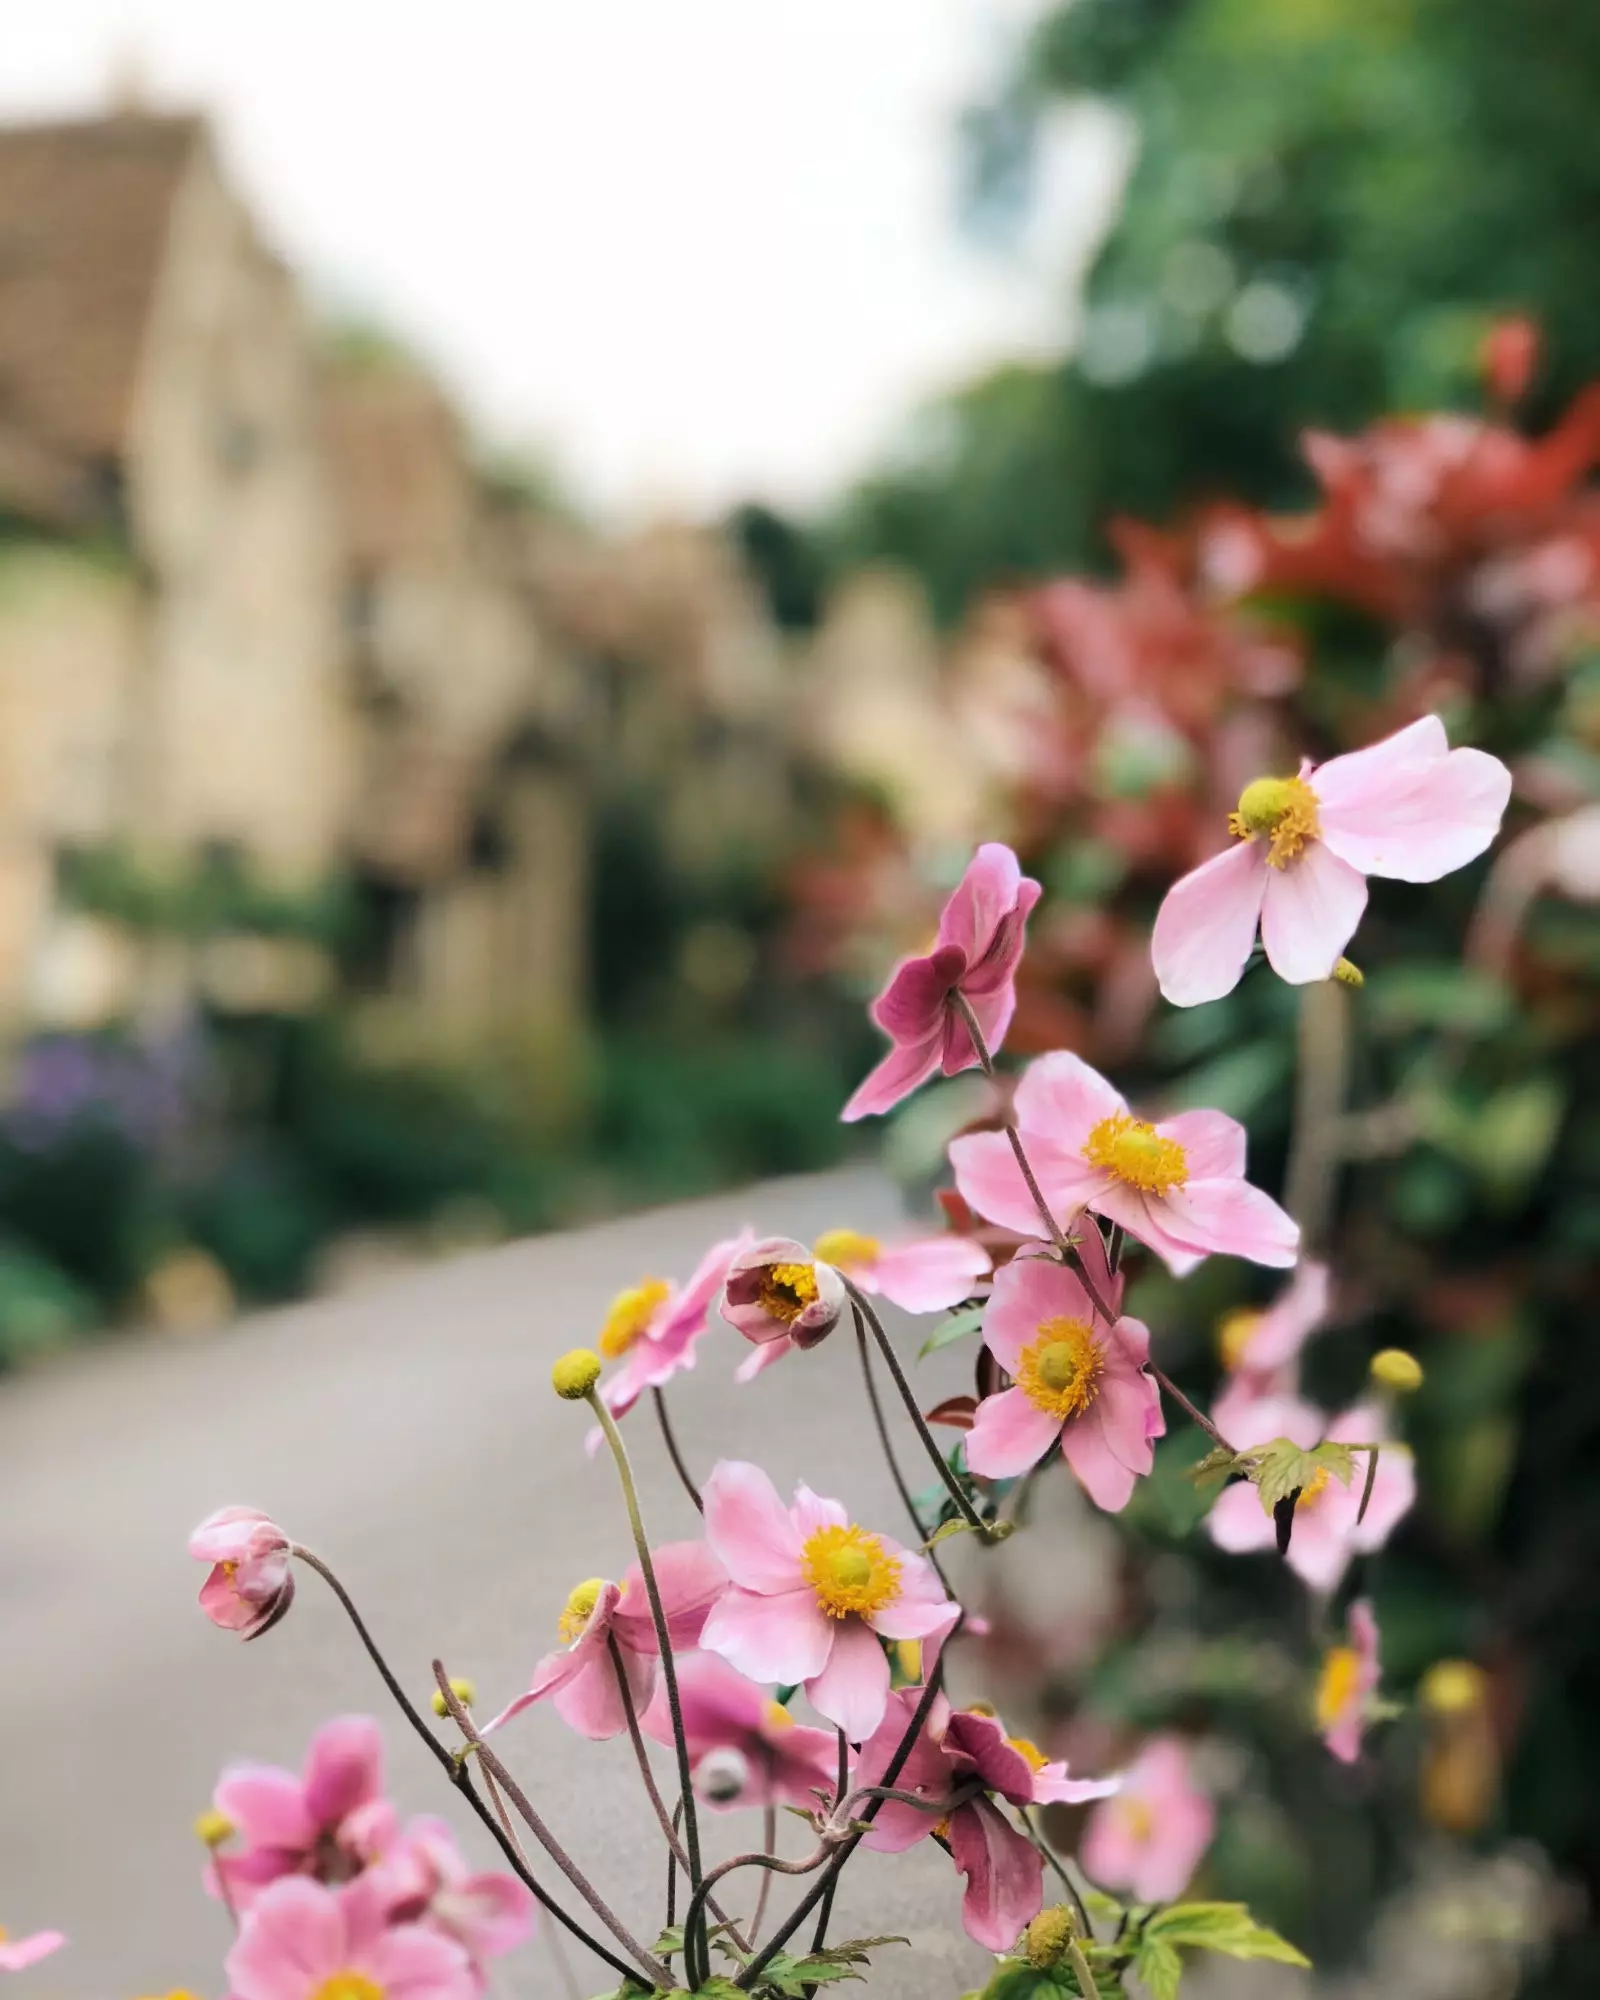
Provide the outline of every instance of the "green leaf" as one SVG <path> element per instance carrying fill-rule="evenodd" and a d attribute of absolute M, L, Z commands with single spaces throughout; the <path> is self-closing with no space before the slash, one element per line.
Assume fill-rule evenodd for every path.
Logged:
<path fill-rule="evenodd" d="M 1024 1963 L 1008 1960 L 997 1971 L 975 2000 L 1060 2000 L 1060 1996 L 1077 1993 L 1076 1984 L 1063 1984 L 1054 1972 L 1038 1970 Z"/>
<path fill-rule="evenodd" d="M 657 1958 L 668 1959 L 684 1951 L 685 1941 L 684 1928 L 680 1925 L 675 1925 L 662 1930 L 650 1949 Z"/>
<path fill-rule="evenodd" d="M 1176 1905 L 1155 1914 L 1145 1926 L 1145 1940 L 1158 1939 L 1169 1945 L 1216 1951 L 1240 1959 L 1262 1959 L 1307 1968 L 1311 1962 L 1278 1933 L 1256 1923 L 1244 1904 L 1211 1902 Z"/>
<path fill-rule="evenodd" d="M 1182 1978 L 1183 1966 L 1181 1958 L 1175 1946 L 1160 1936 L 1145 1935 L 1134 1959 L 1134 1970 L 1150 1992 L 1151 2000 L 1175 2000 Z"/>
<path fill-rule="evenodd" d="M 713 1975 L 708 1981 L 693 1990 L 693 2000 L 747 2000 L 745 1993 L 731 1980 L 720 1975 Z"/>
<path fill-rule="evenodd" d="M 1223 1480 L 1235 1470 L 1238 1462 L 1238 1455 L 1229 1447 L 1219 1446 L 1213 1448 L 1187 1469 L 1187 1477 L 1198 1485 Z"/>
<path fill-rule="evenodd" d="M 981 1328 L 985 1307 L 984 1303 L 963 1308 L 950 1314 L 927 1338 L 919 1350 L 919 1359 L 941 1350 Z"/>
<path fill-rule="evenodd" d="M 972 1531 L 969 1523 L 962 1517 L 957 1515 L 945 1521 L 923 1545 L 925 1551 L 931 1550 L 938 1545 L 954 1536 Z"/>
<path fill-rule="evenodd" d="M 1327 1440 L 1308 1450 L 1281 1436 L 1240 1456 L 1240 1467 L 1258 1488 L 1264 1513 L 1271 1516 L 1280 1503 L 1309 1488 L 1321 1471 L 1349 1486 L 1355 1460 L 1349 1445 Z"/>

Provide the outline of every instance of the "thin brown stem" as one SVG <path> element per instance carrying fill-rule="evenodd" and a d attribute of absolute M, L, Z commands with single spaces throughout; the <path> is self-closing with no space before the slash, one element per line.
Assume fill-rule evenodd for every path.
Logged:
<path fill-rule="evenodd" d="M 1092 1929 L 1087 1909 L 1080 1893 L 1063 1863 L 1051 1847 L 1027 1807 L 1019 1807 L 1019 1817 L 1028 1838 L 1063 1885 L 1073 1906 L 1076 1916 L 1086 1935 L 1092 1936 Z"/>
<path fill-rule="evenodd" d="M 662 1437 L 670 1459 L 679 1479 L 696 1510 L 703 1514 L 704 1510 L 703 1498 L 688 1469 L 669 1418 L 664 1391 L 659 1387 L 653 1387 L 651 1391 L 653 1405 Z"/>
<path fill-rule="evenodd" d="M 762 1870 L 755 1908 L 747 1929 L 747 1935 L 753 1950 L 765 1912 L 773 1879 L 773 1870 Z M 776 1854 L 777 1830 L 777 1806 L 769 1802 L 764 1809 L 762 1829 L 762 1845 L 768 1853 Z"/>
<path fill-rule="evenodd" d="M 825 1943 L 838 1878 L 837 1875 L 822 1899 L 810 1949 L 813 1955 L 821 1951 Z M 849 1779 L 849 1741 L 841 1727 L 837 1731 L 838 1753 L 835 1806 L 841 1802 L 847 1790 Z"/>
<path fill-rule="evenodd" d="M 1173 1400 L 1195 1425 L 1207 1435 L 1215 1445 L 1224 1450 L 1234 1450 L 1214 1422 L 1185 1394 L 1159 1366 L 1152 1362 L 1148 1366 L 1160 1389 Z"/>
<path fill-rule="evenodd" d="M 918 1545 L 925 1541 L 927 1532 L 892 1443 L 883 1406 L 871 1360 L 871 1349 L 862 1315 L 853 1305 L 853 1316 L 861 1365 L 869 1406 L 881 1448 L 897 1492 L 914 1529 Z M 947 1596 L 953 1596 L 950 1580 L 935 1549 L 928 1548 L 923 1551 Z"/>

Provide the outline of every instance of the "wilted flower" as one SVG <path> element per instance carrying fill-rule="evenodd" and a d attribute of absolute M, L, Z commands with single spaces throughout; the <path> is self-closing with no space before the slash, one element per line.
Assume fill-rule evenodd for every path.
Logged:
<path fill-rule="evenodd" d="M 200 1606 L 214 1623 L 249 1640 L 269 1630 L 289 1610 L 295 1587 L 291 1563 L 292 1545 L 282 1529 L 260 1510 L 231 1505 L 212 1514 L 190 1535 L 189 1554 L 213 1566 L 199 1594 Z"/>
<path fill-rule="evenodd" d="M 1188 1749 L 1181 1739 L 1169 1736 L 1152 1739 L 1126 1773 L 1119 1794 L 1096 1807 L 1086 1827 L 1079 1857 L 1087 1874 L 1104 1889 L 1125 1891 L 1139 1902 L 1156 1903 L 1177 1898 L 1186 1887 L 1211 1840 L 1215 1824 L 1213 1801 L 1192 1778 Z"/>
<path fill-rule="evenodd" d="M 717 1809 L 756 1804 L 786 1804 L 802 1809 L 815 1808 L 818 1789 L 831 1794 L 837 1779 L 836 1743 L 832 1733 L 799 1724 L 768 1687 L 750 1681 L 720 1656 L 706 1651 L 683 1659 L 677 1667 L 680 1708 L 697 1793 Z M 645 1732 L 666 1746 L 673 1743 L 672 1721 L 660 1689 L 642 1721 Z"/>
<path fill-rule="evenodd" d="M 1331 1753 L 1342 1762 L 1353 1763 L 1359 1758 L 1370 1700 L 1378 1688 L 1380 1677 L 1378 1625 L 1370 1603 L 1363 1599 L 1352 1602 L 1347 1615 L 1347 1641 L 1330 1647 L 1323 1656 L 1315 1694 L 1315 1717 L 1318 1730 Z"/>
<path fill-rule="evenodd" d="M 838 1272 L 793 1239 L 767 1238 L 744 1251 L 730 1262 L 721 1305 L 722 1316 L 753 1344 L 783 1343 L 780 1353 L 792 1346 L 810 1349 L 834 1330 L 849 1298 Z"/>
<path fill-rule="evenodd" d="M 474 2000 L 478 1984 L 470 1958 L 457 1942 L 421 1924 L 391 1921 L 381 1876 L 370 1873 L 338 1890 L 300 1877 L 272 1884 L 247 1913 L 225 1964 L 232 2000 L 380 2000 Z"/>
<path fill-rule="evenodd" d="M 379 1725 L 367 1716 L 347 1716 L 327 1722 L 314 1735 L 300 1776 L 276 1766 L 241 1762 L 226 1769 L 214 1792 L 215 1809 L 229 1823 L 241 1845 L 239 1852 L 215 1855 L 213 1884 L 236 1909 L 245 1909 L 268 1884 L 288 1875 L 310 1875 L 335 1884 L 347 1880 L 384 1853 L 396 1836 L 397 1812 L 384 1795 L 383 1746 Z"/>

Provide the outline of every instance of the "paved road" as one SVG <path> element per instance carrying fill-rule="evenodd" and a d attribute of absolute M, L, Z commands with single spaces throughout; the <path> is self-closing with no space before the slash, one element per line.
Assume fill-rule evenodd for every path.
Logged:
<path fill-rule="evenodd" d="M 181 1986 L 219 1996 L 226 1923 L 201 1892 L 190 1824 L 225 1759 L 240 1754 L 296 1763 L 314 1725 L 331 1713 L 383 1705 L 341 1615 L 309 1576 L 287 1624 L 248 1648 L 209 1628 L 193 1605 L 200 1574 L 183 1553 L 188 1529 L 214 1506 L 235 1500 L 263 1507 L 335 1564 L 419 1697 L 436 1650 L 498 1705 L 554 1639 L 555 1620 L 573 1581 L 625 1566 L 627 1537 L 607 1466 L 583 1458 L 581 1414 L 550 1396 L 549 1359 L 592 1334 L 612 1293 L 646 1274 L 685 1275 L 704 1244 L 744 1221 L 809 1237 L 825 1226 L 892 1224 L 892 1193 L 867 1174 L 796 1181 L 464 1259 L 362 1295 L 255 1319 L 214 1340 L 116 1342 L 0 1388 L 0 1924 L 65 1928 L 74 1946 L 27 1977 L 27 1999 L 124 2000 Z M 853 1355 L 825 1350 L 740 1390 L 730 1380 L 735 1347 L 707 1345 L 699 1372 L 676 1402 L 687 1453 L 701 1467 L 731 1447 L 759 1456 L 782 1485 L 801 1475 L 894 1530 L 893 1496 L 854 1407 Z M 657 1864 L 626 1745 L 583 1746 L 543 1709 L 516 1725 L 519 1769 L 577 1856 L 604 1877 L 622 1910 L 644 1930 L 655 1914 Z M 930 1845 L 907 1857 L 862 1856 L 849 1870 L 834 1935 L 905 1931 L 913 1948 L 886 1956 L 873 1994 L 935 2000 L 979 1982 L 985 1961 L 949 1929 L 956 1909 L 947 1861 Z M 696 1522 L 646 1422 L 630 1424 L 655 1538 L 692 1534 Z M 403 1805 L 459 1813 L 429 1759 L 396 1719 L 391 1736 L 393 1785 Z M 536 1947 L 502 1983 L 506 1994 L 560 1994 L 551 1961 Z M 593 1961 L 578 1972 L 584 1994 L 604 1984 Z M 753 1830 L 737 1815 L 718 1830 L 730 1841 Z"/>

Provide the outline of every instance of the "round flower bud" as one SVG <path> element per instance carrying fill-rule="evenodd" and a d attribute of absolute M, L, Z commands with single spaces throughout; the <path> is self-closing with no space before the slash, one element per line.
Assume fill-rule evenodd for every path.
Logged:
<path fill-rule="evenodd" d="M 1336 981 L 1351 988 L 1358 989 L 1365 985 L 1365 976 L 1359 967 L 1346 957 L 1340 957 L 1335 964 L 1332 977 Z"/>
<path fill-rule="evenodd" d="M 214 1806 L 202 1812 L 194 1820 L 194 1831 L 197 1838 L 207 1847 L 214 1848 L 221 1846 L 233 1837 L 236 1829 L 228 1816 Z"/>
<path fill-rule="evenodd" d="M 1039 1971 L 1051 1970 L 1066 1961 L 1068 1946 L 1075 1934 L 1073 1913 L 1066 1905 L 1058 1904 L 1043 1909 L 1029 1924 L 1023 1936 L 1022 1951 L 1029 1964 Z"/>
<path fill-rule="evenodd" d="M 750 1784 L 751 1775 L 748 1760 L 740 1750 L 729 1745 L 711 1750 L 701 1761 L 695 1774 L 696 1788 L 707 1801 L 716 1804 L 730 1804 L 742 1797 Z"/>
<path fill-rule="evenodd" d="M 1369 1372 L 1374 1382 L 1396 1394 L 1412 1394 L 1423 1385 L 1424 1372 L 1420 1364 L 1412 1354 L 1402 1349 L 1389 1348 L 1376 1353 L 1369 1365 Z"/>
<path fill-rule="evenodd" d="M 1482 1707 L 1486 1697 L 1488 1682 L 1483 1670 L 1471 1662 L 1460 1660 L 1444 1660 L 1434 1664 L 1423 1676 L 1418 1691 L 1421 1706 L 1440 1716 L 1464 1715 Z"/>
<path fill-rule="evenodd" d="M 561 1356 L 551 1368 L 551 1381 L 557 1395 L 566 1400 L 584 1400 L 599 1380 L 602 1369 L 600 1357 L 591 1349 L 576 1348 Z"/>
<path fill-rule="evenodd" d="M 475 1683 L 464 1677 L 451 1677 L 450 1684 L 451 1690 L 462 1707 L 470 1708 L 476 1699 Z M 436 1688 L 431 1695 L 431 1707 L 436 1716 L 443 1718 L 451 1712 L 442 1691 Z"/>

